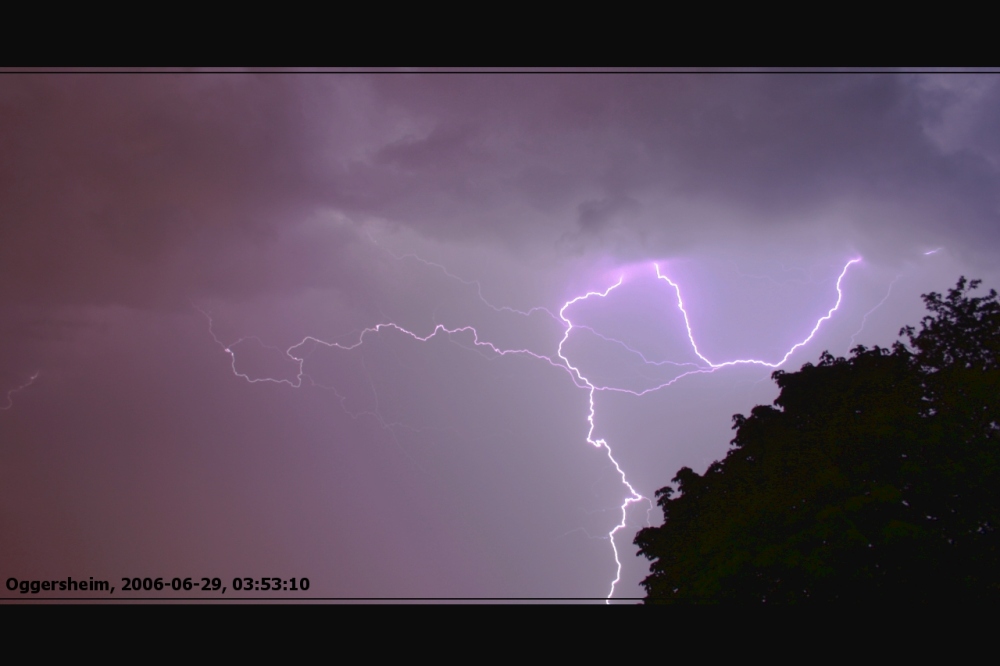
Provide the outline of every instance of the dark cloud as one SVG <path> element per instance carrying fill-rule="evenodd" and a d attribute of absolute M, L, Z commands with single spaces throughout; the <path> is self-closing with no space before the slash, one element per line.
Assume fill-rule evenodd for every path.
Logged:
<path fill-rule="evenodd" d="M 579 214 L 578 224 L 582 232 L 591 234 L 598 233 L 614 223 L 616 216 L 623 212 L 636 209 L 637 203 L 628 197 L 610 198 L 583 202 L 578 206 Z"/>
<path fill-rule="evenodd" d="M 996 234 L 997 198 L 996 85 L 977 90 L 973 104 L 959 87 L 935 88 L 917 75 L 537 75 L 262 76 L 232 75 L 146 75 L 6 76 L 0 101 L 0 202 L 3 282 L 7 297 L 136 303 L 171 296 L 152 269 L 181 260 L 191 275 L 173 278 L 187 290 L 226 293 L 263 273 L 243 256 L 280 238 L 287 243 L 298 225 L 325 210 L 338 210 L 357 221 L 376 216 L 439 238 L 488 238 L 513 245 L 554 241 L 575 226 L 589 234 L 615 222 L 637 234 L 677 204 L 721 203 L 741 213 L 720 227 L 746 228 L 804 224 L 831 207 L 845 206 L 881 239 L 913 226 L 978 248 L 977 237 Z M 322 260 L 287 259 L 297 276 L 276 280 L 299 286 L 332 281 Z M 865 210 L 901 200 L 910 204 L 900 220 L 875 220 Z M 933 139 L 928 126 L 948 135 L 949 147 Z M 627 208 L 646 215 L 619 215 Z"/>
<path fill-rule="evenodd" d="M 312 185 L 310 129 L 299 115 L 293 81 L 249 76 L 101 75 L 51 76 L 4 76 L 0 128 L 0 213 L 6 221 L 0 237 L 6 297 L 76 302 L 146 303 L 160 295 L 159 271 L 178 255 L 186 255 L 198 269 L 245 243 L 268 244 L 284 227 L 312 214 L 321 200 Z"/>

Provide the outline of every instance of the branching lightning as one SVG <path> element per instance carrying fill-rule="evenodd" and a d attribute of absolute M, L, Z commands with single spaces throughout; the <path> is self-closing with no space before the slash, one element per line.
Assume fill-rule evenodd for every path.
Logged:
<path fill-rule="evenodd" d="M 713 363 L 700 352 L 694 338 L 687 312 L 684 307 L 679 286 L 668 277 L 661 274 L 659 265 L 655 264 L 658 279 L 663 279 L 673 287 L 677 296 L 677 304 L 684 318 L 689 340 L 696 355 L 712 369 L 717 369 L 729 366 L 744 364 L 751 364 L 760 365 L 772 368 L 777 368 L 784 364 L 795 351 L 811 341 L 820 328 L 823 322 L 829 320 L 839 308 L 843 297 L 841 286 L 842 281 L 851 265 L 860 262 L 861 258 L 856 258 L 847 262 L 839 275 L 836 283 L 837 297 L 836 303 L 829 310 L 826 315 L 820 318 L 805 339 L 791 347 L 779 361 L 771 362 L 755 359 L 740 359 L 718 363 Z"/>
<path fill-rule="evenodd" d="M 629 505 L 644 500 L 652 506 L 652 501 L 638 493 L 627 479 L 618 462 L 614 459 L 610 446 L 604 438 L 594 440 L 593 435 L 595 427 L 595 410 L 594 394 L 597 389 L 563 353 L 563 348 L 573 328 L 573 323 L 566 315 L 566 310 L 576 303 L 594 297 L 606 298 L 611 291 L 621 285 L 624 279 L 620 277 L 617 283 L 602 292 L 589 292 L 566 302 L 559 311 L 559 316 L 565 323 L 565 329 L 557 351 L 558 356 L 573 373 L 576 379 L 583 383 L 588 389 L 589 411 L 587 417 L 589 426 L 586 441 L 595 447 L 605 449 L 610 460 L 621 478 L 623 484 L 630 492 L 621 505 L 622 521 L 612 529 L 608 535 L 612 548 L 616 565 L 616 573 L 607 598 L 609 602 L 621 575 L 621 562 L 614 538 L 617 532 L 627 526 L 627 513 Z"/>
<path fill-rule="evenodd" d="M 626 527 L 629 507 L 638 502 L 648 502 L 647 517 L 654 504 L 632 485 L 614 456 L 610 444 L 603 438 L 595 438 L 596 418 L 595 394 L 599 391 L 617 392 L 640 396 L 665 388 L 690 375 L 715 372 L 726 367 L 748 364 L 777 368 L 784 364 L 795 352 L 813 339 L 825 321 L 829 320 L 839 308 L 843 299 L 842 282 L 851 266 L 861 261 L 859 257 L 849 260 L 843 267 L 836 281 L 837 300 L 826 314 L 818 319 L 806 337 L 794 345 L 777 361 L 754 359 L 738 359 L 715 363 L 700 352 L 681 294 L 680 286 L 662 273 L 659 264 L 653 264 L 657 278 L 668 283 L 675 293 L 677 306 L 683 316 L 689 342 L 694 353 L 702 363 L 663 361 L 651 361 L 641 352 L 618 340 L 603 335 L 592 328 L 574 324 L 569 315 L 571 310 L 591 299 L 606 300 L 625 280 L 624 275 L 602 291 L 589 291 L 564 302 L 557 314 L 545 307 L 535 307 L 525 311 L 490 303 L 483 295 L 482 287 L 478 280 L 465 280 L 449 272 L 446 267 L 410 254 L 400 256 L 392 254 L 397 260 L 412 259 L 440 270 L 449 277 L 466 285 L 476 285 L 479 299 L 494 311 L 529 316 L 537 312 L 544 312 L 558 322 L 563 330 L 554 357 L 524 348 L 504 349 L 482 338 L 474 326 L 449 327 L 438 323 L 430 332 L 420 334 L 391 321 L 385 321 L 362 330 L 353 343 L 328 342 L 312 336 L 307 336 L 283 352 L 295 363 L 297 370 L 295 378 L 252 377 L 237 368 L 236 350 L 243 342 L 252 341 L 272 350 L 257 337 L 245 337 L 226 343 L 215 334 L 211 314 L 201 311 L 208 318 L 210 335 L 229 357 L 233 375 L 253 384 L 264 382 L 283 384 L 299 389 L 307 380 L 310 385 L 331 388 L 318 384 L 306 373 L 305 362 L 308 355 L 302 350 L 309 344 L 349 352 L 361 346 L 367 338 L 390 331 L 407 336 L 418 342 L 426 342 L 438 336 L 471 335 L 474 349 L 492 357 L 525 356 L 539 360 L 566 374 L 576 387 L 587 391 L 588 399 L 586 441 L 594 447 L 605 451 L 627 492 L 620 506 L 621 519 L 606 536 L 612 547 L 616 569 L 607 598 L 609 604 L 621 577 L 622 565 L 615 539 L 617 533 Z M 670 365 L 689 368 L 677 377 L 656 386 L 640 390 L 594 384 L 569 358 L 564 350 L 572 332 L 578 330 L 590 332 L 604 341 L 624 347 L 629 352 L 641 358 L 644 364 L 654 366 Z M 342 406 L 344 398 L 338 393 Z M 384 427 L 385 422 L 376 414 Z"/>

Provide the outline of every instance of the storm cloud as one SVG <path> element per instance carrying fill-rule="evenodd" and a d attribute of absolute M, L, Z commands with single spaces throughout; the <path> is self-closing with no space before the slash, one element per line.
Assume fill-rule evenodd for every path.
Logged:
<path fill-rule="evenodd" d="M 864 258 L 843 275 L 843 306 L 783 368 L 794 369 L 828 349 L 842 355 L 854 343 L 888 345 L 922 314 L 919 293 L 949 288 L 961 273 L 997 286 L 1000 87 L 995 76 L 973 73 L 749 73 L 681 72 L 445 73 L 411 72 L 4 73 L 0 82 L 0 397 L 39 373 L 0 413 L 0 523 L 6 533 L 0 563 L 10 576 L 307 576 L 322 597 L 605 597 L 617 569 L 607 534 L 620 520 L 625 487 L 605 452 L 586 438 L 606 438 L 630 483 L 648 498 L 684 464 L 700 470 L 727 450 L 731 415 L 774 398 L 767 367 L 741 367 L 695 375 L 643 396 L 598 390 L 591 433 L 588 390 L 557 355 L 562 348 L 583 377 L 639 392 L 671 378 L 665 367 L 639 363 L 637 355 L 697 365 L 672 288 L 655 274 L 654 261 L 680 285 L 700 351 L 715 363 L 736 358 L 781 358 L 836 303 L 836 279 L 849 259 Z M 638 596 L 643 569 L 630 542 L 647 513 L 636 504 L 615 539 L 624 566 L 617 596 Z M 564 342 L 563 304 L 589 291 L 603 291 L 624 281 L 606 300 L 594 296 L 565 309 L 577 328 Z M 419 342 L 439 326 L 469 329 Z M 529 353 L 497 354 L 481 343 Z"/>

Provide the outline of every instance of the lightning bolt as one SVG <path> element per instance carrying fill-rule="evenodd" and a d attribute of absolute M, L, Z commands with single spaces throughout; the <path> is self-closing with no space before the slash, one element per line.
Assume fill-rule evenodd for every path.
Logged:
<path fill-rule="evenodd" d="M 714 363 L 705 357 L 699 350 L 693 334 L 688 315 L 684 307 L 679 286 L 668 277 L 662 274 L 658 264 L 654 264 L 658 278 L 667 282 L 675 290 L 677 298 L 677 305 L 683 316 L 689 340 L 696 355 L 709 367 L 714 370 L 730 366 L 746 364 L 760 365 L 772 368 L 777 368 L 784 364 L 794 352 L 811 341 L 824 322 L 830 319 L 839 308 L 843 298 L 841 283 L 850 266 L 861 261 L 860 257 L 847 261 L 836 281 L 837 301 L 825 315 L 818 320 L 806 338 L 792 346 L 778 362 L 772 362 L 756 359 L 740 359 L 728 361 L 721 363 Z"/>
<path fill-rule="evenodd" d="M 795 351 L 811 341 L 825 321 L 829 320 L 839 308 L 843 298 L 842 281 L 851 265 L 860 262 L 861 258 L 855 258 L 845 264 L 836 282 L 837 300 L 825 315 L 818 320 L 805 339 L 791 347 L 778 362 L 770 362 L 758 359 L 739 359 L 715 364 L 704 356 L 698 348 L 684 304 L 679 285 L 661 273 L 659 265 L 654 263 L 657 277 L 667 282 L 675 291 L 677 298 L 677 306 L 683 316 L 690 344 L 696 355 L 705 363 L 706 367 L 686 372 L 661 385 L 641 391 L 609 387 L 597 387 L 584 377 L 578 368 L 572 365 L 563 353 L 563 347 L 574 325 L 565 315 L 567 308 L 576 303 L 594 297 L 606 298 L 613 290 L 622 284 L 623 278 L 603 292 L 591 292 L 568 301 L 559 312 L 561 319 L 566 322 L 566 327 L 558 348 L 558 355 L 569 368 L 573 370 L 575 377 L 584 383 L 589 390 L 589 412 L 587 418 L 589 425 L 587 440 L 593 446 L 605 449 L 629 493 L 621 506 L 622 520 L 608 535 L 612 547 L 617 569 L 607 600 L 609 604 L 621 575 L 621 564 L 614 538 L 617 532 L 626 527 L 627 511 L 630 504 L 644 500 L 651 503 L 649 499 L 639 494 L 627 479 L 624 472 L 614 458 L 610 447 L 605 439 L 593 439 L 595 412 L 594 395 L 597 390 L 611 390 L 639 396 L 667 387 L 692 374 L 704 372 L 713 372 L 722 368 L 744 364 L 753 364 L 776 368 L 784 364 Z M 646 363 L 651 364 L 642 354 L 624 345 L 630 350 L 640 355 Z M 609 340 L 623 345 L 619 340 Z"/>
<path fill-rule="evenodd" d="M 537 312 L 545 312 L 558 321 L 563 329 L 554 357 L 524 348 L 504 349 L 482 338 L 474 326 L 447 327 L 441 323 L 425 334 L 419 334 L 391 321 L 386 321 L 362 330 L 354 342 L 347 344 L 326 341 L 309 335 L 285 350 L 284 354 L 294 362 L 297 369 L 295 378 L 252 377 L 237 368 L 235 349 L 242 344 L 252 340 L 265 348 L 280 351 L 253 336 L 243 337 L 227 343 L 216 335 L 210 313 L 201 310 L 208 320 L 211 337 L 231 359 L 231 369 L 234 375 L 252 384 L 264 382 L 283 384 L 300 389 L 307 379 L 311 385 L 328 388 L 315 382 L 305 371 L 306 348 L 312 345 L 349 352 L 361 346 L 367 338 L 391 331 L 424 343 L 438 336 L 472 335 L 472 349 L 490 357 L 525 356 L 541 361 L 566 374 L 577 388 L 587 391 L 588 399 L 586 441 L 595 448 L 603 450 L 619 476 L 627 493 L 619 508 L 622 518 L 606 536 L 611 545 L 616 568 L 606 600 L 609 604 L 621 577 L 622 562 L 614 537 L 627 526 L 627 514 L 631 505 L 644 501 L 648 503 L 647 518 L 654 504 L 630 483 L 606 439 L 594 437 L 596 415 L 595 396 L 598 391 L 619 392 L 639 396 L 663 389 L 692 374 L 712 373 L 724 368 L 747 364 L 777 368 L 784 364 L 796 351 L 811 341 L 824 323 L 839 309 L 843 299 L 842 282 L 850 267 L 859 262 L 860 258 L 851 259 L 845 264 L 836 281 L 837 300 L 825 315 L 819 318 L 806 337 L 794 345 L 777 362 L 758 359 L 738 359 L 716 363 L 710 360 L 700 351 L 682 298 L 680 286 L 662 273 L 659 264 L 653 264 L 657 278 L 669 284 L 676 296 L 676 304 L 683 316 L 691 348 L 702 363 L 677 363 L 670 361 L 651 361 L 639 351 L 618 340 L 604 336 L 592 328 L 574 324 L 567 313 L 575 307 L 591 299 L 607 299 L 624 281 L 624 274 L 613 284 L 602 291 L 589 291 L 565 302 L 556 315 L 544 306 L 521 310 L 492 304 L 484 297 L 482 287 L 478 280 L 465 280 L 453 274 L 445 267 L 411 254 L 393 255 L 397 260 L 412 259 L 443 271 L 445 275 L 466 285 L 476 285 L 479 300 L 497 312 L 507 312 L 527 317 Z M 594 384 L 563 351 L 574 329 L 589 332 L 610 343 L 618 344 L 642 359 L 645 364 L 657 366 L 666 364 L 692 368 L 657 386 L 641 390 Z"/>
<path fill-rule="evenodd" d="M 898 274 L 891 282 L 885 295 L 880 301 L 863 316 L 861 324 L 858 330 L 851 336 L 849 349 L 853 348 L 856 336 L 860 334 L 864 328 L 868 316 L 875 312 L 878 309 L 887 301 L 891 294 L 893 286 L 902 276 L 902 274 Z"/>
<path fill-rule="evenodd" d="M 242 343 L 252 339 L 265 348 L 278 351 L 281 349 L 264 344 L 257 336 L 248 336 L 226 343 L 219 339 L 212 328 L 212 319 L 210 314 L 201 310 L 210 322 L 210 333 L 215 341 L 231 359 L 231 366 L 234 375 L 250 383 L 268 382 L 287 385 L 293 388 L 301 388 L 304 379 L 308 379 L 312 385 L 323 387 L 307 376 L 304 369 L 306 355 L 298 355 L 297 350 L 311 343 L 320 346 L 348 351 L 353 350 L 361 346 L 367 336 L 380 334 L 383 330 L 393 330 L 420 342 L 427 342 L 441 334 L 449 336 L 465 333 L 472 333 L 474 348 L 491 352 L 498 357 L 513 355 L 526 355 L 546 362 L 552 366 L 568 373 L 572 376 L 572 371 L 545 355 L 537 353 L 529 349 L 503 349 L 488 341 L 480 340 L 478 331 L 472 326 L 449 328 L 442 324 L 437 324 L 429 334 L 421 335 L 392 322 L 385 322 L 363 329 L 354 343 L 345 345 L 338 342 L 329 342 L 309 335 L 283 352 L 297 365 L 298 371 L 294 380 L 266 377 L 254 378 L 237 370 L 235 348 Z"/>
<path fill-rule="evenodd" d="M 32 385 L 36 379 L 40 376 L 40 372 L 36 371 L 25 383 L 9 390 L 6 393 L 6 405 L 0 407 L 0 411 L 8 411 L 13 405 L 13 395 L 22 391 Z"/>
<path fill-rule="evenodd" d="M 622 518 L 620 523 L 614 527 L 608 535 L 612 548 L 616 565 L 616 574 L 611 584 L 606 603 L 610 602 L 621 575 L 621 563 L 618 550 L 614 538 L 618 531 L 626 527 L 628 506 L 645 499 L 652 506 L 652 501 L 638 493 L 627 479 L 625 474 L 614 457 L 610 446 L 605 439 L 593 439 L 596 412 L 594 396 L 597 389 L 563 353 L 563 348 L 574 327 L 572 322 L 566 315 L 566 310 L 575 304 L 593 297 L 605 298 L 625 281 L 623 275 L 616 283 L 602 292 L 589 292 L 566 302 L 559 311 L 559 316 L 565 323 L 564 334 L 558 345 L 557 355 L 572 372 L 575 378 L 588 388 L 589 409 L 587 419 L 589 426 L 586 441 L 596 448 L 603 448 L 621 478 L 623 484 L 630 492 L 621 505 Z"/>

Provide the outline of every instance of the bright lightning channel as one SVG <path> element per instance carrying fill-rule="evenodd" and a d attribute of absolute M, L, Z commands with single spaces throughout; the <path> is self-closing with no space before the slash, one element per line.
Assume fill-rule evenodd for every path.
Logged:
<path fill-rule="evenodd" d="M 209 323 L 209 331 L 215 341 L 231 359 L 231 368 L 234 375 L 252 384 L 263 382 L 285 384 L 293 388 L 301 388 L 305 379 L 309 379 L 312 385 L 321 386 L 308 377 L 304 367 L 306 356 L 297 350 L 310 343 L 346 351 L 354 350 L 363 344 L 367 336 L 380 334 L 384 330 L 393 330 L 420 342 L 426 342 L 441 334 L 448 336 L 465 333 L 472 333 L 474 347 L 497 356 L 522 355 L 542 361 L 559 370 L 567 373 L 575 386 L 588 392 L 587 432 L 586 441 L 596 448 L 604 450 L 628 492 L 620 507 L 622 519 L 607 535 L 612 547 L 616 569 L 605 603 L 609 603 L 620 580 L 622 566 L 615 540 L 616 534 L 627 526 L 627 512 L 632 504 L 645 500 L 652 509 L 652 501 L 637 491 L 628 480 L 626 474 L 614 457 L 610 446 L 604 438 L 594 438 L 596 412 L 595 393 L 599 391 L 621 392 L 639 396 L 665 388 L 692 374 L 711 373 L 727 367 L 748 364 L 777 368 L 784 364 L 796 351 L 811 341 L 824 323 L 838 310 L 843 299 L 842 282 L 851 266 L 862 260 L 856 257 L 845 264 L 836 281 L 837 300 L 825 315 L 819 318 L 807 336 L 788 350 L 781 359 L 773 362 L 757 359 L 738 359 L 716 363 L 708 359 L 699 350 L 681 294 L 680 286 L 662 273 L 659 264 L 652 264 L 658 279 L 666 281 L 674 289 L 678 308 L 683 316 L 690 344 L 695 354 L 704 364 L 649 361 L 642 353 L 617 340 L 606 337 L 588 327 L 573 324 L 567 313 L 573 306 L 592 298 L 605 299 L 624 282 L 624 276 L 603 291 L 590 291 L 566 301 L 558 311 L 558 319 L 564 330 L 557 348 L 556 359 L 526 348 L 505 349 L 482 339 L 474 326 L 449 327 L 437 324 L 429 334 L 421 335 L 390 321 L 363 329 L 354 343 L 345 345 L 337 342 L 328 342 L 312 336 L 307 336 L 283 352 L 296 363 L 297 373 L 294 380 L 269 377 L 252 377 L 237 370 L 235 348 L 250 339 L 269 349 L 273 349 L 254 336 L 243 337 L 229 343 L 221 341 L 214 332 L 212 316 L 202 310 Z M 640 356 L 647 365 L 695 366 L 694 368 L 660 385 L 640 391 L 620 387 L 594 385 L 564 353 L 564 347 L 574 328 L 591 331 L 604 340 L 623 346 L 629 351 Z M 399 260 L 410 258 L 439 269 L 449 277 L 467 285 L 476 285 L 479 298 L 484 304 L 498 312 L 508 312 L 526 316 L 541 310 L 556 319 L 552 311 L 540 306 L 525 311 L 503 306 L 495 306 L 484 298 L 480 282 L 465 280 L 451 273 L 442 265 L 427 261 L 413 254 L 393 256 Z"/>
<path fill-rule="evenodd" d="M 616 283 L 603 292 L 589 292 L 566 302 L 559 312 L 559 316 L 565 323 L 565 330 L 558 346 L 557 354 L 567 367 L 571 369 L 577 379 L 585 384 L 588 389 L 589 409 L 587 419 L 589 427 L 586 441 L 595 447 L 605 449 L 610 460 L 621 477 L 623 484 L 630 492 L 621 505 L 622 521 L 607 534 L 612 547 L 616 566 L 616 575 L 610 586 L 610 590 L 605 602 L 609 604 L 620 579 L 622 567 L 614 537 L 618 531 L 626 527 L 628 506 L 645 499 L 652 509 L 652 501 L 638 493 L 627 479 L 618 462 L 614 459 L 610 446 L 605 439 L 593 439 L 595 424 L 594 420 L 596 411 L 594 397 L 596 387 L 573 365 L 563 353 L 563 348 L 573 328 L 572 321 L 564 314 L 570 306 L 578 302 L 594 297 L 606 298 L 611 291 L 621 285 L 624 279 L 623 275 Z"/>
<path fill-rule="evenodd" d="M 820 328 L 823 322 L 829 320 L 839 308 L 843 297 L 841 286 L 842 281 L 850 266 L 861 261 L 860 257 L 847 261 L 836 282 L 837 298 L 836 302 L 823 317 L 818 320 L 812 330 L 804 340 L 791 347 L 778 362 L 769 362 L 757 359 L 740 359 L 718 363 L 713 363 L 700 352 L 694 338 L 687 312 L 684 307 L 679 286 L 660 272 L 659 264 L 655 264 L 658 278 L 664 280 L 674 288 L 677 296 L 677 305 L 683 315 L 690 343 L 696 355 L 712 369 L 717 369 L 729 366 L 744 364 L 755 364 L 773 368 L 777 368 L 784 364 L 795 351 L 811 341 Z"/>

